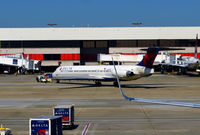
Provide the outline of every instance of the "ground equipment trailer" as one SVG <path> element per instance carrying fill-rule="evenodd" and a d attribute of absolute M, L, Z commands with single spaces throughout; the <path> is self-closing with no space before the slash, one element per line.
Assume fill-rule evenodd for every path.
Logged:
<path fill-rule="evenodd" d="M 54 107 L 53 110 L 53 115 L 56 116 L 62 116 L 62 124 L 64 128 L 71 128 L 74 124 L 74 105 L 58 105 Z"/>
<path fill-rule="evenodd" d="M 62 130 L 62 117 L 60 116 L 38 116 L 40 117 L 30 118 L 29 123 L 29 135 L 63 135 Z"/>

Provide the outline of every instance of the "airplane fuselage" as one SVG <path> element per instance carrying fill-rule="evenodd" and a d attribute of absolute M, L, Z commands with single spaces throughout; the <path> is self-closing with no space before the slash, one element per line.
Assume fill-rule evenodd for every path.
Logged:
<path fill-rule="evenodd" d="M 114 81 L 116 80 L 116 76 L 113 65 L 100 65 L 96 66 L 59 66 L 53 74 L 53 79 L 56 80 L 89 80 L 110 81 Z M 118 65 L 120 66 L 116 66 L 117 72 L 120 79 L 121 80 L 123 81 L 134 80 L 138 79 L 142 77 L 151 75 L 153 72 L 154 71 L 150 68 L 148 68 L 141 66 L 136 66 L 130 65 L 132 66 L 124 65 Z"/>

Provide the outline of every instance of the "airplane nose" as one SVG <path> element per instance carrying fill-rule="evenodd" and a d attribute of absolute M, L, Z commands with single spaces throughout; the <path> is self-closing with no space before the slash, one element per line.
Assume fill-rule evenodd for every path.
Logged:
<path fill-rule="evenodd" d="M 55 73 L 52 73 L 52 78 L 55 78 L 56 74 L 55 76 Z"/>

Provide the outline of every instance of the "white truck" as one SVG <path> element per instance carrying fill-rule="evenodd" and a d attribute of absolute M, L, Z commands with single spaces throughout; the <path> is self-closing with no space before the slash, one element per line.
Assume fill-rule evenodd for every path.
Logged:
<path fill-rule="evenodd" d="M 12 135 L 11 132 L 12 131 L 8 128 L 3 128 L 2 124 L 0 130 L 0 135 Z"/>

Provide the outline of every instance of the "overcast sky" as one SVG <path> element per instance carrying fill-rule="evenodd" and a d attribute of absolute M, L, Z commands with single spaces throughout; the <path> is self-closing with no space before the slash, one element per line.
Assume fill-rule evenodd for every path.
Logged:
<path fill-rule="evenodd" d="M 143 24 L 139 27 L 154 26 L 200 26 L 200 0 L 0 0 L 0 27 L 48 27 L 47 23 L 48 24 L 57 24 L 57 27 L 85 27 L 89 26 L 94 27 L 133 27 L 132 23 L 139 22 Z"/>

